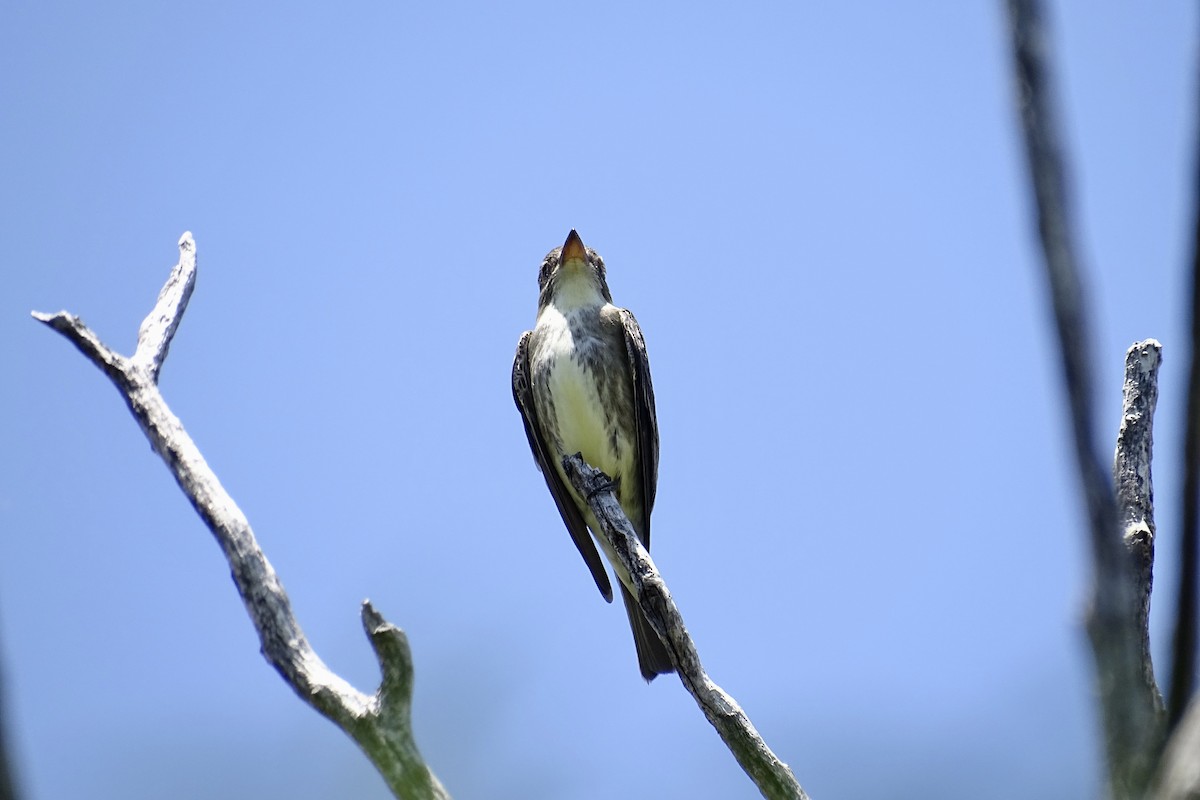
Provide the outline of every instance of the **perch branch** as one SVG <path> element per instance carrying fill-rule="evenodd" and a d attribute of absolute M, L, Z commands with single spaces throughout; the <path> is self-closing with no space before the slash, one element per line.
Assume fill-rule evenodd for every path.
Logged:
<path fill-rule="evenodd" d="M 258 545 L 247 519 L 226 491 L 159 392 L 157 378 L 194 286 L 196 267 L 195 243 L 188 232 L 179 241 L 180 257 L 154 307 L 140 327 L 135 356 L 127 358 L 112 351 L 76 317 L 64 311 L 56 314 L 33 313 L 34 317 L 65 336 L 112 380 L 142 429 L 220 545 L 230 565 L 234 581 L 259 636 L 263 655 L 302 699 L 341 728 L 358 743 L 383 776 L 394 796 L 408 800 L 441 800 L 449 797 L 421 758 L 411 730 L 412 661 L 405 633 L 385 621 L 368 601 L 362 605 L 362 621 L 379 663 L 383 681 L 374 695 L 363 694 L 330 670 L 311 647 L 292 611 L 290 601 L 278 577 Z"/>
<path fill-rule="evenodd" d="M 633 592 L 643 612 L 666 646 L 679 677 L 732 753 L 766 798 L 807 800 L 807 796 L 788 767 L 768 747 L 737 702 L 710 679 L 703 669 L 698 654 L 668 589 L 645 548 L 641 544 L 612 490 L 612 481 L 602 472 L 592 467 L 577 454 L 563 459 L 564 471 L 580 496 L 588 499 L 588 504 L 601 526 L 601 532 L 631 578 Z"/>
<path fill-rule="evenodd" d="M 1158 758 L 1162 740 L 1161 700 L 1155 688 L 1147 685 L 1143 654 L 1143 636 L 1138 624 L 1141 599 L 1136 595 L 1133 569 L 1119 530 L 1116 500 L 1097 448 L 1087 321 L 1083 289 L 1070 225 L 1064 161 L 1058 139 L 1050 75 L 1046 60 L 1047 37 L 1038 0 L 1007 0 L 1021 122 L 1029 170 L 1036 201 L 1038 227 L 1060 347 L 1062 372 L 1068 400 L 1080 483 L 1088 514 L 1093 581 L 1087 624 L 1094 657 L 1104 722 L 1110 791 L 1117 798 L 1141 796 Z"/>

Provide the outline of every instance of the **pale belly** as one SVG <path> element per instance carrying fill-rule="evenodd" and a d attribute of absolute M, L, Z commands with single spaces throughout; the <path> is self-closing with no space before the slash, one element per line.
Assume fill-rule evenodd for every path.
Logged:
<path fill-rule="evenodd" d="M 613 376 L 598 375 L 576 358 L 577 350 L 603 346 L 603 342 L 590 337 L 577 341 L 573 339 L 566 318 L 548 313 L 539 326 L 541 351 L 534 360 L 543 369 L 535 369 L 535 386 L 539 381 L 552 398 L 556 428 L 562 455 L 581 453 L 585 461 L 615 479 L 633 473 L 635 450 L 632 431 L 618 428 L 610 410 L 606 414 L 597 380 L 609 381 Z M 628 406 L 631 400 L 623 397 L 623 405 Z M 550 416 L 539 410 L 545 420 Z"/>
<path fill-rule="evenodd" d="M 549 379 L 550 392 L 554 399 L 563 454 L 569 455 L 580 452 L 588 463 L 615 478 L 628 473 L 631 466 L 631 449 L 620 434 L 606 425 L 606 415 L 595 380 L 592 374 L 571 358 L 558 358 Z"/>

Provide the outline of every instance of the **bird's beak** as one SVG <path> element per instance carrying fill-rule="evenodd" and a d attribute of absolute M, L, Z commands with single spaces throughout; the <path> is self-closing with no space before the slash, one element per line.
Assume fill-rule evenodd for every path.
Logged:
<path fill-rule="evenodd" d="M 561 250 L 561 263 L 564 264 L 577 259 L 586 260 L 586 249 L 580 237 L 573 228 L 569 234 Z"/>

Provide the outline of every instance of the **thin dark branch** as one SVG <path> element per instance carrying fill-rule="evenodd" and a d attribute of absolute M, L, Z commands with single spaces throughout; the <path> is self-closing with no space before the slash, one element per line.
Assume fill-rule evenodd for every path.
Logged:
<path fill-rule="evenodd" d="M 643 612 L 666 646 L 680 679 L 742 767 L 756 784 L 763 796 L 772 800 L 807 800 L 807 796 L 786 764 L 772 752 L 735 700 L 712 681 L 704 671 L 695 647 L 667 587 L 612 491 L 613 483 L 604 473 L 592 467 L 578 454 L 563 459 L 564 470 L 579 496 L 585 498 L 601 527 L 601 532 L 631 578 L 633 592 Z"/>
<path fill-rule="evenodd" d="M 1168 725 L 1171 729 L 1179 722 L 1191 699 L 1194 684 L 1197 636 L 1198 570 L 1200 527 L 1198 516 L 1200 512 L 1200 141 L 1198 141 L 1193 180 L 1194 226 L 1193 230 L 1190 315 L 1191 331 L 1187 389 L 1181 497 L 1179 568 L 1170 688 L 1168 704 Z"/>
<path fill-rule="evenodd" d="M 449 797 L 421 758 L 411 731 L 412 663 L 407 641 L 402 631 L 387 623 L 367 602 L 362 609 L 363 622 L 378 659 L 383 677 L 381 687 L 374 695 L 363 694 L 330 670 L 311 647 L 292 611 L 289 598 L 275 572 L 258 545 L 247 519 L 226 491 L 159 392 L 156 379 L 190 295 L 196 272 L 195 243 L 187 232 L 180 240 L 180 261 L 173 270 L 154 308 L 141 327 L 136 355 L 128 359 L 112 351 L 76 317 L 63 311 L 53 315 L 34 312 L 33 316 L 65 336 L 110 377 L 157 453 L 161 456 L 225 553 L 236 585 L 260 638 L 262 653 L 301 698 L 348 733 L 359 744 L 398 798 L 442 799 Z"/>
<path fill-rule="evenodd" d="M 1054 111 L 1052 80 L 1045 55 L 1048 45 L 1041 4 L 1035 0 L 1007 0 L 1021 122 L 1031 180 L 1036 201 L 1037 222 L 1060 347 L 1061 367 L 1070 413 L 1080 485 L 1088 513 L 1093 580 L 1088 619 L 1104 721 L 1110 788 L 1114 797 L 1137 797 L 1145 788 L 1161 748 L 1162 730 L 1158 693 L 1147 688 L 1143 666 L 1143 637 L 1138 624 L 1140 601 L 1136 594 L 1133 570 L 1119 530 L 1117 511 L 1112 486 L 1098 449 L 1086 305 L 1070 220 L 1065 168 Z"/>
<path fill-rule="evenodd" d="M 1042 26 L 1040 3 L 1035 0 L 1009 0 L 1020 112 L 1036 205 L 1038 227 L 1060 348 L 1061 366 L 1070 413 L 1077 464 L 1092 526 L 1094 555 L 1107 566 L 1121 561 L 1111 533 L 1116 515 L 1112 490 L 1096 446 L 1097 438 L 1092 401 L 1093 385 L 1084 293 L 1070 225 L 1065 172 L 1051 98 L 1050 75 L 1045 61 L 1046 33 Z"/>
<path fill-rule="evenodd" d="M 5 710 L 7 706 L 5 695 L 5 681 L 0 680 L 0 800 L 16 800 L 17 796 L 16 781 L 10 761 L 9 746 L 6 737 L 7 727 Z M 0 669 L 0 679 L 4 676 Z"/>

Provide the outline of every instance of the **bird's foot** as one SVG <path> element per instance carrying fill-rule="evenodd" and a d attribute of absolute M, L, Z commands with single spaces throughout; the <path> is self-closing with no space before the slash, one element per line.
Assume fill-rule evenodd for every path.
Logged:
<path fill-rule="evenodd" d="M 598 495 L 607 492 L 611 492 L 615 495 L 619 492 L 620 486 L 620 478 L 614 479 L 602 472 L 601 473 L 595 484 L 588 493 L 587 500 L 589 501 L 593 499 Z"/>

